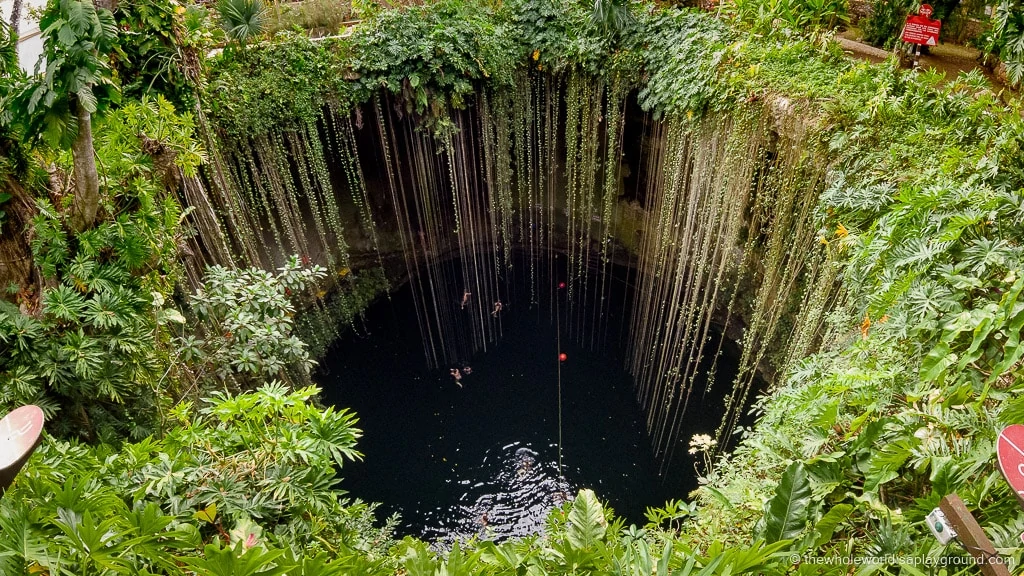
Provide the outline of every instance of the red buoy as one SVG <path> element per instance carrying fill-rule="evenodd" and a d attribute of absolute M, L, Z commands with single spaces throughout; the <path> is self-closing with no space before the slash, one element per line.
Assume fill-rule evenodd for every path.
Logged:
<path fill-rule="evenodd" d="M 567 359 L 567 354 L 565 353 L 560 353 L 559 355 L 559 359 L 561 362 L 565 362 Z"/>
<path fill-rule="evenodd" d="M 563 289 L 566 287 L 566 283 L 564 282 L 559 282 L 558 287 L 559 289 Z"/>

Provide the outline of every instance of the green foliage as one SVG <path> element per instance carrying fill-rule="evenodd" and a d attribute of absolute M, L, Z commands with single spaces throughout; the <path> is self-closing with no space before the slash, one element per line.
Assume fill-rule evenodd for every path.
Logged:
<path fill-rule="evenodd" d="M 204 102 L 211 120 L 231 138 L 242 138 L 267 132 L 271 127 L 299 126 L 314 122 L 320 117 L 324 106 L 330 103 L 349 108 L 357 99 L 357 86 L 345 76 L 351 76 L 347 54 L 347 40 L 334 38 L 315 42 L 305 35 L 280 33 L 271 41 L 248 47 L 244 60 L 225 53 L 212 67 L 204 94 Z"/>
<path fill-rule="evenodd" d="M 687 12 L 663 12 L 647 20 L 643 29 L 650 47 L 643 52 L 644 68 L 651 72 L 647 82 L 641 87 L 638 99 L 643 108 L 656 111 L 656 117 L 662 113 L 695 115 L 724 100 L 718 70 L 727 54 L 726 46 L 735 36 L 720 22 Z"/>
<path fill-rule="evenodd" d="M 310 402 L 317 389 L 308 388 L 292 392 L 275 383 L 255 391 L 235 397 L 216 395 L 200 411 L 183 404 L 172 412 L 177 424 L 163 438 L 125 444 L 116 452 L 106 445 L 91 448 L 47 439 L 0 504 L 0 571 L 9 575 L 45 572 L 64 575 L 181 574 L 182 563 L 202 575 L 283 573 L 308 574 L 379 573 L 390 532 L 370 527 L 373 507 L 339 500 L 337 471 L 345 461 L 360 457 L 353 447 L 360 433 L 350 412 L 318 409 Z"/>
<path fill-rule="evenodd" d="M 202 576 L 234 576 L 245 574 L 339 575 L 344 574 L 470 574 L 604 572 L 630 574 L 771 574 L 783 571 L 778 545 L 762 544 L 726 548 L 717 542 L 700 554 L 655 527 L 623 529 L 589 489 L 581 491 L 572 503 L 552 512 L 546 537 L 511 541 L 458 543 L 442 555 L 409 537 L 390 550 L 390 522 L 383 529 L 371 527 L 373 507 L 339 499 L 336 471 L 359 454 L 353 448 L 359 433 L 351 413 L 317 409 L 312 403 L 315 387 L 290 392 L 276 383 L 239 396 L 213 395 L 199 411 L 184 403 L 172 411 L 175 424 L 162 438 L 124 444 L 116 451 L 107 446 L 89 447 L 47 439 L 0 503 L 0 571 L 13 575 L 39 572 L 72 575 L 182 574 L 182 565 Z"/>
<path fill-rule="evenodd" d="M 1020 85 L 1024 79 L 1024 5 L 1018 0 L 999 0 L 995 5 L 995 11 L 991 20 L 992 24 L 991 29 L 986 32 L 981 41 L 982 48 L 988 53 L 996 55 L 1006 67 L 1007 77 L 1011 84 Z"/>
<path fill-rule="evenodd" d="M 630 9 L 630 2 L 626 0 L 595 0 L 591 17 L 591 22 L 595 25 L 607 36 L 617 38 L 627 33 L 634 22 Z"/>
<path fill-rule="evenodd" d="M 175 0 L 125 0 L 117 3 L 114 16 L 120 30 L 114 50 L 112 66 L 118 78 L 122 80 L 122 94 L 127 99 L 139 99 L 144 96 L 164 95 L 180 110 L 191 109 L 195 102 L 196 84 L 201 81 L 201 59 L 211 42 L 211 26 L 206 20 L 205 9 Z"/>
<path fill-rule="evenodd" d="M 812 491 L 805 468 L 802 462 L 795 462 L 788 466 L 782 477 L 773 497 L 766 506 L 764 521 L 763 535 L 766 542 L 772 543 L 784 540 L 791 540 L 801 533 L 805 528 Z"/>
<path fill-rule="evenodd" d="M 933 544 L 921 521 L 945 493 L 958 492 L 976 510 L 984 510 L 983 524 L 990 530 L 1022 520 L 993 462 L 994 434 L 1003 424 L 1022 421 L 1019 293 L 1022 255 L 1018 252 L 1020 192 L 1024 179 L 1020 153 L 1024 132 L 1018 108 L 1003 106 L 980 73 L 967 74 L 939 88 L 938 74 L 901 72 L 894 62 L 876 66 L 848 62 L 808 42 L 777 41 L 736 44 L 727 56 L 726 85 L 737 93 L 774 102 L 779 94 L 794 108 L 809 142 L 820 141 L 832 171 L 818 207 L 822 241 L 843 271 L 844 296 L 822 332 L 823 351 L 799 363 L 776 392 L 760 401 L 761 417 L 730 458 L 716 465 L 689 528 L 704 540 L 727 534 L 743 542 L 749 535 L 734 528 L 768 521 L 759 511 L 773 497 L 791 462 L 803 462 L 811 494 L 804 522 L 811 527 L 794 546 L 820 555 L 873 554 L 893 550 L 921 557 L 946 553 Z"/>
<path fill-rule="evenodd" d="M 110 67 L 107 55 L 117 38 L 116 25 L 110 12 L 104 9 L 96 10 L 91 2 L 79 0 L 50 0 L 40 22 L 45 48 L 45 70 L 39 70 L 42 60 L 37 65 L 37 72 L 43 72 L 33 77 L 21 88 L 13 103 L 21 112 L 19 120 L 24 123 L 25 133 L 30 136 L 41 135 L 52 146 L 69 147 L 77 131 L 73 125 L 76 101 L 89 113 L 101 111 L 119 95 L 109 75 Z"/>
<path fill-rule="evenodd" d="M 596 546 L 604 537 L 607 531 L 607 521 L 602 508 L 595 494 L 590 490 L 582 490 L 573 502 L 567 519 L 566 532 L 566 538 L 573 547 L 579 549 L 586 549 Z"/>
<path fill-rule="evenodd" d="M 57 434 L 109 438 L 118 435 L 147 436 L 155 426 L 153 407 L 162 372 L 162 325 L 167 321 L 161 307 L 172 286 L 181 211 L 177 203 L 161 194 L 151 155 L 155 148 L 177 149 L 178 168 L 194 172 L 201 153 L 191 139 L 191 120 L 177 115 L 165 100 L 128 105 L 111 114 L 97 150 L 101 164 L 109 167 L 101 201 L 104 217 L 96 227 L 77 235 L 68 232 L 67 214 L 49 201 L 41 198 L 31 240 L 35 263 L 47 283 L 37 301 L 29 302 L 27 314 L 13 308 L 0 310 L 0 402 L 6 408 L 32 402 L 41 405 L 49 418 L 63 410 L 53 429 Z"/>
<path fill-rule="evenodd" d="M 13 29 L 5 22 L 0 21 L 0 77 L 9 77 L 18 67 L 17 45 L 18 37 L 13 33 Z"/>
<path fill-rule="evenodd" d="M 249 40 L 257 37 L 263 34 L 266 25 L 267 9 L 262 0 L 218 0 L 217 9 L 221 19 L 221 25 L 230 39 L 240 44 L 243 48 Z"/>
<path fill-rule="evenodd" d="M 57 280 L 55 287 L 43 289 L 39 314 L 31 317 L 14 310 L 0 311 L 0 347 L 4 351 L 0 366 L 0 400 L 6 408 L 29 402 L 40 404 L 51 418 L 58 409 L 69 413 L 56 424 L 60 433 L 105 434 L 109 427 L 142 436 L 148 433 L 146 411 L 140 411 L 137 402 L 151 403 L 152 390 L 139 386 L 139 382 L 153 382 L 158 371 L 154 292 L 161 290 L 145 269 L 176 251 L 171 235 L 177 224 L 178 207 L 172 202 L 151 202 L 153 190 L 142 184 L 123 191 L 149 204 L 145 207 L 102 224 L 77 239 L 77 250 L 72 251 L 57 212 L 47 201 L 40 201 L 40 214 L 34 223 L 33 249 L 45 275 Z M 138 412 L 138 418 L 122 412 Z"/>
<path fill-rule="evenodd" d="M 499 6 L 451 1 L 376 14 L 346 37 L 315 41 L 292 33 L 218 58 L 202 92 L 215 129 L 230 140 L 316 123 L 327 105 L 346 111 L 385 92 L 431 127 L 445 129 L 448 110 L 470 105 L 481 90 L 503 91 L 527 65 L 534 75 L 582 74 L 637 87 L 641 106 L 657 115 L 749 114 L 806 135 L 806 154 L 831 169 L 817 211 L 823 248 L 843 277 L 842 297 L 821 333 L 822 351 L 797 363 L 772 395 L 759 400 L 760 421 L 730 457 L 710 467 L 697 501 L 650 511 L 651 526 L 626 529 L 588 490 L 550 517 L 545 536 L 504 543 L 460 543 L 444 555 L 411 538 L 387 554 L 387 531 L 374 531 L 369 508 L 339 503 L 335 469 L 355 455 L 351 414 L 310 409 L 311 389 L 290 394 L 277 384 L 234 398 L 219 394 L 197 414 L 186 404 L 165 415 L 167 378 L 242 375 L 251 381 L 309 357 L 292 332 L 292 299 L 318 274 L 288 266 L 296 284 L 267 272 L 215 270 L 193 302 L 198 328 L 168 342 L 167 327 L 183 328 L 184 316 L 163 305 L 171 289 L 180 211 L 156 192 L 157 149 L 143 146 L 149 139 L 161 144 L 182 171 L 194 170 L 202 155 L 190 138 L 191 122 L 160 100 L 127 105 L 101 126 L 99 155 L 111 181 L 104 189 L 104 223 L 82 235 L 68 234 L 61 207 L 42 200 L 32 242 L 48 284 L 33 314 L 0 310 L 0 386 L 5 404 L 39 401 L 50 413 L 62 407 L 58 431 L 131 428 L 138 437 L 156 424 L 138 421 L 144 414 L 178 422 L 163 438 L 112 448 L 49 443 L 0 507 L 0 565 L 5 573 L 165 573 L 266 573 L 465 574 L 491 573 L 770 574 L 788 570 L 782 549 L 841 553 L 948 555 L 927 537 L 922 518 L 946 492 L 956 491 L 983 514 L 984 526 L 1003 544 L 1013 541 L 1024 518 L 992 463 L 995 431 L 1005 423 L 1024 422 L 1021 333 L 1024 328 L 1024 256 L 1021 252 L 1024 124 L 1017 109 L 1004 106 L 977 73 L 938 87 L 939 76 L 851 62 L 821 36 L 805 40 L 784 32 L 806 26 L 831 29 L 843 10 L 835 3 L 737 3 L 743 20 L 765 33 L 748 38 L 707 15 L 675 10 L 635 10 L 635 33 L 613 39 L 586 3 L 512 1 Z M 158 9 L 153 26 L 170 34 L 178 30 Z M 877 13 L 879 30 L 904 17 L 894 11 Z M 355 310 L 369 290 L 337 305 L 345 313 Z M 759 520 L 766 540 L 749 544 L 749 535 Z M 126 83 L 163 74 L 134 70 Z M 192 367 L 171 357 L 184 350 Z"/>
<path fill-rule="evenodd" d="M 347 0 L 305 0 L 301 2 L 274 6 L 268 15 L 267 32 L 272 37 L 276 32 L 297 29 L 304 30 L 315 36 L 320 36 L 337 33 L 345 22 L 350 20 L 354 17 L 351 3 Z"/>
<path fill-rule="evenodd" d="M 510 46 L 518 51 L 513 55 L 521 60 L 529 57 L 531 66 L 556 72 L 575 66 L 594 74 L 600 74 L 606 67 L 611 38 L 598 30 L 599 22 L 595 22 L 593 4 L 590 10 L 585 10 L 583 4 L 549 0 L 532 1 L 513 0 L 503 5 L 502 15 L 511 21 L 521 38 L 519 46 Z M 628 3 L 623 3 L 622 10 L 628 8 Z M 608 3 L 603 8 L 608 11 Z M 613 15 L 622 14 L 616 11 Z"/>
<path fill-rule="evenodd" d="M 718 542 L 712 543 L 701 553 L 653 526 L 622 528 L 621 521 L 608 522 L 609 513 L 589 490 L 581 490 L 573 502 L 550 515 L 544 537 L 509 541 L 498 544 L 491 542 L 458 543 L 445 555 L 436 554 L 423 542 L 408 537 L 394 550 L 403 568 L 410 576 L 497 574 L 628 574 L 666 576 L 702 576 L 734 574 L 782 574 L 785 568 L 779 557 L 780 544 L 766 545 L 762 542 L 728 548 Z"/>
<path fill-rule="evenodd" d="M 383 92 L 396 97 L 408 113 L 416 114 L 421 124 L 442 131 L 453 129 L 447 111 L 468 106 L 481 86 L 496 90 L 513 86 L 517 70 L 526 62 L 541 70 L 559 71 L 578 66 L 594 74 L 638 76 L 638 56 L 628 49 L 612 53 L 612 38 L 603 34 L 591 20 L 591 12 L 580 5 L 553 0 L 506 3 L 497 12 L 491 4 L 453 0 L 377 13 L 352 29 L 351 37 L 311 40 L 305 35 L 278 33 L 273 40 L 248 49 L 243 59 L 227 53 L 215 63 L 207 95 L 212 119 L 232 138 L 265 132 L 272 127 L 307 124 L 320 118 L 326 104 L 348 109 Z M 618 40 L 622 47 L 639 45 L 638 34 L 629 34 Z"/>
<path fill-rule="evenodd" d="M 381 89 L 391 94 L 401 96 L 408 111 L 442 122 L 448 107 L 463 108 L 483 80 L 495 88 L 512 85 L 515 60 L 508 47 L 516 45 L 511 29 L 494 18 L 489 8 L 456 0 L 443 0 L 432 4 L 385 12 L 356 28 L 352 37 L 352 69 L 360 75 L 359 83 L 371 93 Z"/>
<path fill-rule="evenodd" d="M 27 167 L 27 152 L 21 142 L 21 138 L 14 125 L 14 111 L 9 99 L 11 94 L 15 90 L 23 75 L 18 63 L 17 48 L 18 39 L 6 23 L 0 21 L 0 181 L 9 174 L 23 175 Z M 0 217 L 0 235 L 2 235 L 2 217 Z"/>
<path fill-rule="evenodd" d="M 787 35 L 806 34 L 832 30 L 849 22 L 849 8 L 847 0 L 733 0 L 730 10 L 736 18 L 759 33 L 769 33 L 780 32 Z"/>
<path fill-rule="evenodd" d="M 861 21 L 860 25 L 866 42 L 890 50 L 900 39 L 900 35 L 907 16 L 915 6 L 914 0 L 874 0 L 871 5 L 871 13 Z"/>
<path fill-rule="evenodd" d="M 182 359 L 189 364 L 192 378 L 199 382 L 214 375 L 218 380 L 236 379 L 243 385 L 258 378 L 283 374 L 290 365 L 307 374 L 311 362 L 304 343 L 292 334 L 294 310 L 293 301 L 326 275 L 320 266 L 302 267 L 297 257 L 292 257 L 275 275 L 259 269 L 230 270 L 216 265 L 208 269 L 203 284 L 190 298 L 190 307 L 199 322 L 186 335 L 174 340 Z"/>
<path fill-rule="evenodd" d="M 97 138 L 105 172 L 119 175 L 126 180 L 134 176 L 165 178 L 168 171 L 180 170 L 184 176 L 196 176 L 199 167 L 205 159 L 205 152 L 194 137 L 196 129 L 195 122 L 191 114 L 177 112 L 173 104 L 162 96 L 154 98 L 143 97 L 136 101 L 127 102 L 101 126 Z"/>

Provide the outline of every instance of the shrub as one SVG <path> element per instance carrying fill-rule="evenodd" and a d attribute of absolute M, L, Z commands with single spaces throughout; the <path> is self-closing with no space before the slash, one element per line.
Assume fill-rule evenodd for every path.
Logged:
<path fill-rule="evenodd" d="M 864 36 L 864 40 L 869 43 L 887 49 L 891 49 L 899 39 L 901 31 L 907 17 L 914 5 L 914 0 L 873 0 L 871 14 L 863 20 L 861 26 Z"/>
<path fill-rule="evenodd" d="M 220 0 L 217 5 L 217 9 L 221 17 L 223 28 L 229 38 L 244 46 L 247 41 L 260 35 L 265 31 L 267 10 L 262 0 Z"/>
<path fill-rule="evenodd" d="M 813 32 L 834 29 L 849 22 L 848 8 L 848 0 L 735 0 L 733 4 L 734 15 L 741 21 L 748 24 L 756 31 L 765 33 L 780 29 L 796 32 Z"/>
<path fill-rule="evenodd" d="M 1000 0 L 996 5 L 995 12 L 992 19 L 992 28 L 982 38 L 980 43 L 984 51 L 998 57 L 1006 67 L 1006 77 L 1010 84 L 1019 85 L 1024 79 L 1024 4 L 1019 0 Z"/>
<path fill-rule="evenodd" d="M 297 256 L 292 258 L 275 274 L 259 269 L 230 270 L 217 265 L 209 268 L 202 287 L 190 297 L 190 305 L 198 321 L 191 331 L 176 339 L 182 357 L 190 366 L 192 378 L 199 383 L 211 377 L 243 387 L 253 379 L 268 376 L 283 377 L 287 368 L 294 367 L 306 374 L 311 363 L 304 343 L 293 335 L 294 298 L 325 276 L 324 269 L 318 266 L 302 267 Z"/>

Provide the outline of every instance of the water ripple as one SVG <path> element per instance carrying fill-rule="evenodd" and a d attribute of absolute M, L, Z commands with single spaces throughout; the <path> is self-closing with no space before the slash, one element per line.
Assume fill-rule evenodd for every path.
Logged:
<path fill-rule="evenodd" d="M 555 454 L 554 458 L 545 458 L 527 442 L 517 442 L 487 450 L 480 464 L 462 473 L 453 481 L 465 487 L 457 506 L 436 508 L 425 513 L 426 519 L 421 538 L 436 542 L 440 548 L 449 548 L 454 541 L 463 541 L 473 538 L 498 541 L 541 533 L 548 513 L 570 499 L 575 491 L 574 487 L 558 474 L 557 447 L 548 446 L 543 452 Z"/>

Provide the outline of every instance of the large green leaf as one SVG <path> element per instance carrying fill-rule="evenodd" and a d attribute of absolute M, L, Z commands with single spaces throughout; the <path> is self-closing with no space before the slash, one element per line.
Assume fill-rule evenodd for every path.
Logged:
<path fill-rule="evenodd" d="M 887 444 L 879 451 L 872 455 L 865 473 L 864 488 L 865 492 L 875 491 L 881 485 L 890 482 L 899 476 L 899 471 L 910 457 L 913 449 L 920 442 L 914 438 L 908 439 L 904 438 Z"/>
<path fill-rule="evenodd" d="M 811 500 L 811 486 L 806 471 L 802 462 L 794 462 L 788 466 L 782 477 L 773 497 L 769 502 L 765 512 L 764 535 L 766 542 L 773 543 L 781 540 L 794 538 L 804 529 L 807 518 L 808 507 Z"/>
<path fill-rule="evenodd" d="M 284 550 L 265 550 L 259 547 L 245 549 L 241 541 L 233 547 L 222 547 L 218 544 L 207 545 L 204 550 L 204 557 L 179 557 L 180 561 L 200 576 L 278 576 L 288 571 L 288 566 L 275 565 L 275 561 L 283 555 Z"/>
<path fill-rule="evenodd" d="M 814 529 L 815 536 L 814 547 L 819 548 L 829 541 L 832 537 L 838 525 L 848 517 L 853 509 L 853 506 L 849 504 L 838 504 L 833 507 L 815 524 Z"/>
<path fill-rule="evenodd" d="M 602 506 L 592 490 L 586 489 L 580 491 L 574 502 L 568 516 L 567 539 L 574 549 L 588 549 L 603 538 L 607 529 L 607 524 Z"/>

